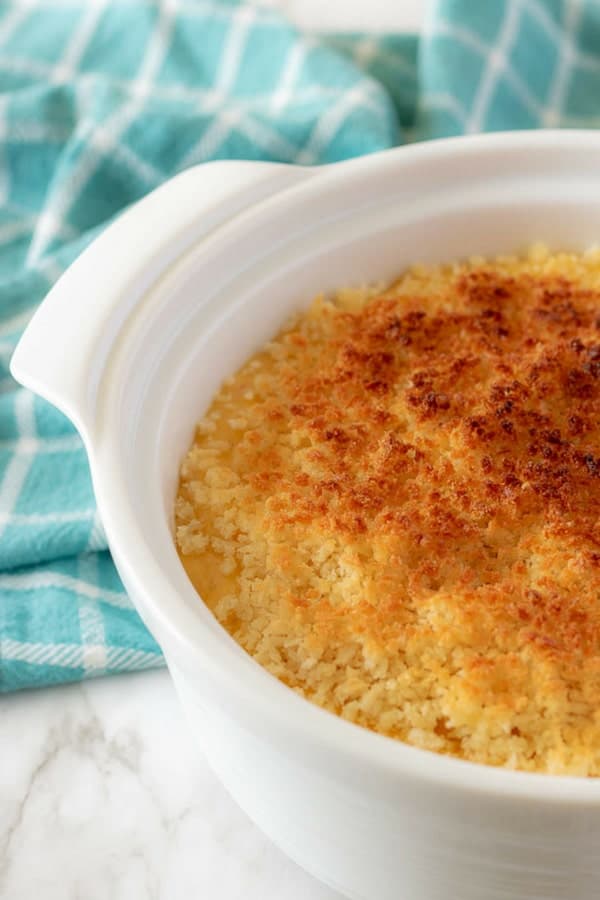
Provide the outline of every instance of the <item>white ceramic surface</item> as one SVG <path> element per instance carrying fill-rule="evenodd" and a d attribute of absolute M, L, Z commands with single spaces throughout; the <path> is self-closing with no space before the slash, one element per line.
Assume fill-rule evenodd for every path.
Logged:
<path fill-rule="evenodd" d="M 211 164 L 182 174 L 121 218 L 84 254 L 56 286 L 27 331 L 13 359 L 14 376 L 58 405 L 80 426 L 88 447 L 100 510 L 120 573 L 138 609 L 162 646 L 188 717 L 216 771 L 246 811 L 286 852 L 319 877 L 356 898 L 386 900 L 593 900 L 600 871 L 600 784 L 580 779 L 536 776 L 481 767 L 419 751 L 360 729 L 308 704 L 262 670 L 237 647 L 200 604 L 177 559 L 171 537 L 171 511 L 178 463 L 191 437 L 193 426 L 220 381 L 316 291 L 347 283 L 390 276 L 408 262 L 520 250 L 536 239 L 560 247 L 586 247 L 600 234 L 600 208 L 595 200 L 600 183 L 600 136 L 547 132 L 470 138 L 415 146 L 314 171 L 235 163 Z M 95 315 L 77 337 L 80 352 L 65 366 L 43 339 L 49 327 L 69 338 L 69 297 L 84 285 L 96 291 Z"/>

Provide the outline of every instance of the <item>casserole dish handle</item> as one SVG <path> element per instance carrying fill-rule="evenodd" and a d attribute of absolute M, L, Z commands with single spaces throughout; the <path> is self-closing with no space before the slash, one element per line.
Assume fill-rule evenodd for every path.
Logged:
<path fill-rule="evenodd" d="M 315 170 L 281 164 L 258 162 L 220 161 L 196 166 L 181 173 L 158 188 L 121 214 L 77 259 L 59 279 L 34 314 L 18 344 L 11 360 L 11 373 L 16 380 L 56 406 L 71 419 L 87 443 L 93 441 L 97 391 L 107 358 L 123 324 L 158 277 L 189 248 L 248 207 L 312 175 Z"/>

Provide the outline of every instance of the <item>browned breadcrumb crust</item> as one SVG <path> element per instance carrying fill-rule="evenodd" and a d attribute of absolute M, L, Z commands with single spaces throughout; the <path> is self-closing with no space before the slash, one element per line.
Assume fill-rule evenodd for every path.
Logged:
<path fill-rule="evenodd" d="M 600 767 L 600 253 L 552 255 L 535 247 L 526 259 L 506 258 L 409 271 L 387 290 L 342 291 L 332 301 L 320 299 L 227 382 L 216 397 L 183 464 L 176 508 L 178 546 L 186 569 L 206 603 L 235 639 L 273 674 L 307 698 L 353 722 L 420 747 L 487 764 L 527 770 L 599 776 Z"/>

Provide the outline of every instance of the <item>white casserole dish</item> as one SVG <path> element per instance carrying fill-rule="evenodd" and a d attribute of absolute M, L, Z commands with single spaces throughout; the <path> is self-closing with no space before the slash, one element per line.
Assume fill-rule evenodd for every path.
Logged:
<path fill-rule="evenodd" d="M 172 509 L 179 463 L 191 440 L 193 428 L 223 378 L 273 334 L 290 313 L 322 290 L 396 275 L 405 264 L 522 250 L 540 239 L 554 248 L 584 249 L 600 239 L 600 134 L 552 131 L 470 137 L 413 146 L 316 170 L 257 163 L 216 162 L 186 171 L 148 196 L 111 225 L 58 282 L 31 322 L 12 359 L 14 377 L 62 409 L 78 427 L 87 446 L 100 511 L 119 572 L 139 612 L 162 647 L 187 716 L 215 770 L 242 807 L 277 844 L 306 869 L 354 899 L 379 900 L 586 900 L 597 898 L 600 879 L 600 780 L 525 774 L 476 765 L 422 751 L 361 729 L 304 701 L 261 668 L 239 648 L 200 602 L 176 555 L 172 534 Z"/>

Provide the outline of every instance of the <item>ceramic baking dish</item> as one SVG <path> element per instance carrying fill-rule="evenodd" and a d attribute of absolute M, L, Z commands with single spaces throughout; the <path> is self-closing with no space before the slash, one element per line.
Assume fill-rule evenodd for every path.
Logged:
<path fill-rule="evenodd" d="M 309 704 L 262 669 L 239 648 L 205 608 L 186 577 L 173 545 L 172 509 L 179 464 L 191 440 L 194 426 L 223 378 L 272 335 L 293 310 L 305 304 L 319 291 L 394 275 L 407 264 L 521 250 L 540 239 L 554 248 L 584 248 L 600 239 L 600 134 L 550 131 L 473 137 L 417 145 L 319 169 L 241 162 L 214 162 L 183 172 L 125 213 L 84 253 L 54 287 L 29 325 L 11 361 L 15 378 L 62 409 L 79 428 L 88 451 L 100 511 L 119 572 L 139 612 L 162 647 L 184 709 L 212 765 L 241 806 L 278 845 L 309 871 L 351 897 L 367 900 L 589 900 L 598 897 L 600 878 L 600 781 L 518 773 L 476 765 L 422 751 L 361 729 Z"/>

